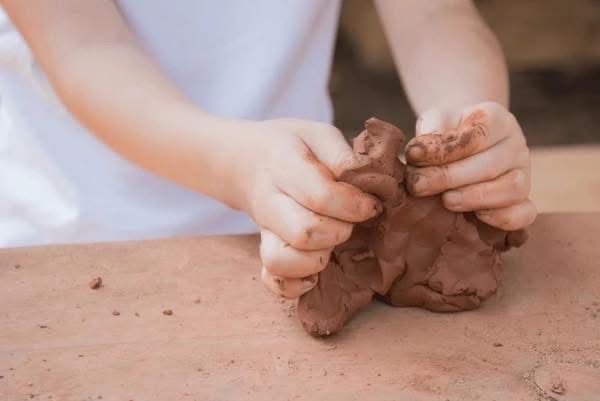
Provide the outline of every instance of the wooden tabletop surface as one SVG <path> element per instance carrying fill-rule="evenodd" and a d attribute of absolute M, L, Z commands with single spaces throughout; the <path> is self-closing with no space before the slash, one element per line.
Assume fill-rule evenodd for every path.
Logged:
<path fill-rule="evenodd" d="M 295 302 L 280 300 L 263 289 L 259 276 L 256 236 L 182 238 L 142 242 L 42 247 L 0 250 L 0 400 L 271 400 L 538 400 L 548 394 L 558 400 L 600 400 L 600 213 L 541 215 L 531 231 L 530 243 L 505 257 L 505 281 L 498 294 L 477 311 L 454 314 L 437 314 L 414 308 L 394 308 L 375 303 L 356 318 L 338 335 L 324 340 L 308 337 L 296 319 Z M 88 284 L 96 276 L 102 276 L 104 285 L 95 291 Z"/>

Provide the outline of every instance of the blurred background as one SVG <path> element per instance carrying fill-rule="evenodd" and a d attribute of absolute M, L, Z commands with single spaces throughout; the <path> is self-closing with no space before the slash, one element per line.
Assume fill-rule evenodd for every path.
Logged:
<path fill-rule="evenodd" d="M 516 115 L 533 150 L 534 187 L 532 196 L 542 211 L 600 211 L 600 0 L 480 0 L 475 2 L 481 13 L 500 41 L 508 61 L 511 78 L 511 110 Z M 368 0 L 344 0 L 331 83 L 331 89 L 336 115 L 336 124 L 350 139 L 362 129 L 363 121 L 371 115 L 390 121 L 402 128 L 409 137 L 413 135 L 415 119 L 394 69 L 393 62 L 373 3 Z"/>
<path fill-rule="evenodd" d="M 521 123 L 531 146 L 600 142 L 600 0 L 481 0 L 475 2 L 483 16 L 499 38 L 511 69 L 511 107 Z M 413 129 L 415 120 L 394 70 L 393 62 L 373 3 L 368 0 L 345 0 L 343 7 L 331 87 L 336 110 L 337 124 L 348 136 L 361 129 L 363 120 L 372 114 L 395 123 L 408 133 Z"/>

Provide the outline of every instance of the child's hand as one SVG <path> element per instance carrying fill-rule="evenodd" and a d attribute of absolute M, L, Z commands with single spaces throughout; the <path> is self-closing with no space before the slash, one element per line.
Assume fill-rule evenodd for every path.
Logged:
<path fill-rule="evenodd" d="M 423 114 L 417 123 L 416 137 L 408 143 L 406 155 L 408 163 L 418 168 L 411 169 L 407 176 L 409 191 L 418 196 L 426 196 L 441 193 L 444 204 L 450 211 L 475 211 L 478 218 L 484 222 L 505 230 L 516 230 L 532 224 L 537 214 L 535 206 L 528 198 L 530 187 L 530 155 L 522 130 L 515 118 L 504 106 L 491 102 L 484 102 L 457 112 L 446 112 L 431 110 Z"/>
<path fill-rule="evenodd" d="M 297 297 L 314 287 L 317 282 L 317 273 L 324 269 L 328 262 L 333 247 L 349 238 L 354 223 L 369 219 L 377 214 L 377 200 L 352 186 L 335 180 L 344 169 L 366 162 L 354 154 L 340 132 L 331 125 L 301 120 L 286 119 L 248 123 L 240 134 L 244 149 L 240 148 L 237 173 L 244 199 L 241 206 L 261 228 L 261 241 L 260 252 L 263 264 L 262 279 L 266 286 L 276 293 L 289 298 Z"/>

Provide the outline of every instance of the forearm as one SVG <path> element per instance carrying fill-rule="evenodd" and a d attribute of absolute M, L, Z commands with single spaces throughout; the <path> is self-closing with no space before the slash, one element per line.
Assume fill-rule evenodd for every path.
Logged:
<path fill-rule="evenodd" d="M 469 1 L 455 0 L 441 0 L 433 2 L 425 2 L 417 0 L 408 0 L 401 2 L 394 2 L 379 0 L 377 3 L 396 64 L 409 99 L 415 111 L 419 115 L 430 108 L 447 109 L 454 109 L 484 101 L 494 101 L 507 106 L 509 93 L 507 71 L 502 51 L 494 35 L 482 20 L 476 9 Z M 403 13 L 410 15 L 397 15 Z"/>
<path fill-rule="evenodd" d="M 233 200 L 239 198 L 232 194 L 233 187 L 229 176 L 233 150 L 230 145 L 240 142 L 230 138 L 238 123 L 209 115 L 190 102 L 166 80 L 142 52 L 130 45 L 111 45 L 101 49 L 92 47 L 73 54 L 63 65 L 59 74 L 53 75 L 53 84 L 61 99 L 73 115 L 101 140 L 124 157 L 149 171 L 237 207 Z"/>
<path fill-rule="evenodd" d="M 237 123 L 208 115 L 197 108 L 166 78 L 152 60 L 145 54 L 120 18 L 116 9 L 110 2 L 100 1 L 94 12 L 104 30 L 100 33 L 91 32 L 84 25 L 91 22 L 47 9 L 37 10 L 39 3 L 28 9 L 20 4 L 16 6 L 7 5 L 7 10 L 25 37 L 59 97 L 72 114 L 101 140 L 124 157 L 150 171 L 237 207 L 235 188 L 229 177 L 234 150 L 230 148 L 235 142 L 230 137 Z M 81 3 L 68 2 L 75 12 Z"/>

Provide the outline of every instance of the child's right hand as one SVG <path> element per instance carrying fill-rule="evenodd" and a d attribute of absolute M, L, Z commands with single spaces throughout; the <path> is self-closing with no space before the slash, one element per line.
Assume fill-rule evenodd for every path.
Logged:
<path fill-rule="evenodd" d="M 349 238 L 354 223 L 364 221 L 377 215 L 377 199 L 348 184 L 335 181 L 343 170 L 361 165 L 366 160 L 354 154 L 338 129 L 326 124 L 302 120 L 283 119 L 246 123 L 240 139 L 234 176 L 243 198 L 238 206 L 250 214 L 261 230 L 260 253 L 263 265 L 261 276 L 267 287 L 279 295 L 290 298 L 298 297 L 315 286 L 317 282 L 317 273 L 324 269 L 328 262 L 333 247 Z"/>

